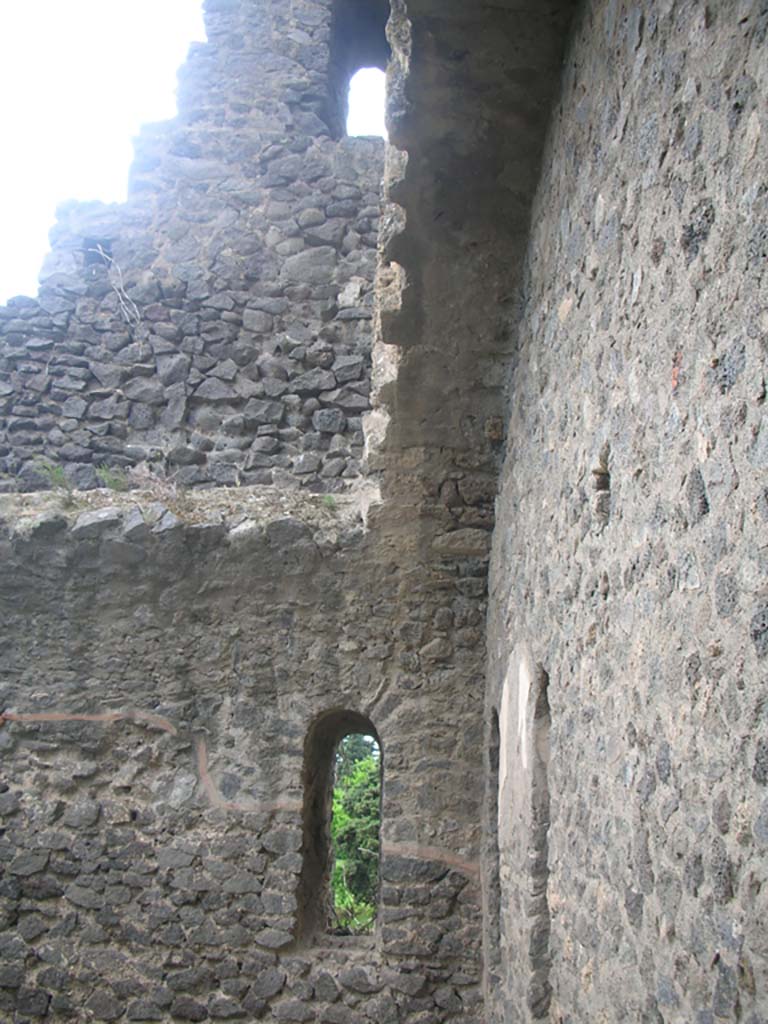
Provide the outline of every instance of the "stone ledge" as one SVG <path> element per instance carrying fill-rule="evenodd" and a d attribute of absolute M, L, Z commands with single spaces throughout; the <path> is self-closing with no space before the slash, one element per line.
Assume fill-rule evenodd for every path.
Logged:
<path fill-rule="evenodd" d="M 342 543 L 365 533 L 368 508 L 380 501 L 378 486 L 364 483 L 341 495 L 311 495 L 297 491 L 260 486 L 203 490 L 181 490 L 160 484 L 150 489 L 121 492 L 106 489 L 66 492 L 40 492 L 0 496 L 0 531 L 12 538 L 22 539 L 35 534 L 66 531 L 76 540 L 91 540 L 116 531 L 134 540 L 179 529 L 218 527 L 234 541 L 264 526 L 292 521 L 311 530 L 318 542 Z"/>

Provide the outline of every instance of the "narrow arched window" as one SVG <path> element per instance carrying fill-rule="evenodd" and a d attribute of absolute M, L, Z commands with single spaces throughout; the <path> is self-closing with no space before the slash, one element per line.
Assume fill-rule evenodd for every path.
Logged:
<path fill-rule="evenodd" d="M 385 73 L 377 68 L 361 68 L 350 78 L 348 102 L 347 131 L 348 136 L 374 136 L 387 137 L 385 122 Z"/>
<path fill-rule="evenodd" d="M 331 57 L 329 66 L 328 103 L 324 116 L 334 137 L 339 138 L 346 133 L 350 135 L 384 135 L 384 73 L 391 53 L 386 36 L 386 25 L 390 11 L 389 0 L 334 0 L 331 27 Z"/>
<path fill-rule="evenodd" d="M 383 762 L 380 740 L 370 720 L 354 711 L 334 710 L 319 716 L 308 731 L 304 752 L 304 807 L 302 867 L 298 898 L 300 939 L 308 942 L 319 935 L 362 935 L 372 930 L 378 902 L 379 880 L 379 843 Z"/>

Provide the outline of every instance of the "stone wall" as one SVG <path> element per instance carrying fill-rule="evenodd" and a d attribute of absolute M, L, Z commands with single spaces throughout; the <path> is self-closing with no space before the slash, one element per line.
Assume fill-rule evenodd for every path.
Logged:
<path fill-rule="evenodd" d="M 311 490 L 343 490 L 359 473 L 361 414 L 368 409 L 372 294 L 382 142 L 339 138 L 339 83 L 359 52 L 381 59 L 382 3 L 354 23 L 364 35 L 335 34 L 345 3 L 207 0 L 208 44 L 194 48 L 181 77 L 179 120 L 142 132 L 127 205 L 63 210 L 39 298 L 13 301 L 3 317 L 7 487 L 39 488 L 59 480 L 41 461 L 60 466 L 78 488 L 111 481 L 114 489 L 8 496 L 2 510 L 0 741 L 4 759 L 0 1011 L 11 1019 L 324 1021 L 330 1023 L 482 1021 L 481 910 L 482 690 L 489 477 L 466 467 L 449 512 L 425 502 L 417 465 L 401 502 L 380 503 L 375 487 L 313 499 Z M 347 939 L 306 926 L 302 909 L 305 864 L 315 856 L 304 783 L 317 769 L 307 737 L 327 715 L 370 721 L 381 741 L 384 761 L 379 904 L 374 936 Z M 115 493 L 116 470 L 146 464 L 131 495 Z"/>
<path fill-rule="evenodd" d="M 391 144 L 387 152 L 373 375 L 375 411 L 368 421 L 369 464 L 381 465 L 383 501 L 399 508 L 419 537 L 419 549 L 438 561 L 447 552 L 472 552 L 477 560 L 478 586 L 485 588 L 488 546 L 494 526 L 497 481 L 505 440 L 505 383 L 515 350 L 517 323 L 523 308 L 523 278 L 529 222 L 551 106 L 558 88 L 565 40 L 574 4 L 560 0 L 531 4 L 506 2 L 484 5 L 411 0 L 393 3 L 389 31 L 393 57 L 389 70 L 388 117 Z M 501 1004 L 510 968 L 520 977 L 521 998 L 546 1011 L 549 993 L 546 971 L 512 959 L 533 935 L 535 947 L 547 946 L 546 894 L 537 893 L 544 910 L 536 921 L 519 920 L 515 936 L 501 935 L 498 922 L 501 893 L 495 824 L 486 828 L 483 885 L 485 917 L 485 1020 L 506 1020 Z M 478 749 L 474 755 L 485 773 L 489 802 L 502 813 L 518 845 L 517 865 L 530 866 L 526 838 L 533 823 L 540 833 L 544 798 L 538 772 L 522 819 L 494 791 L 500 765 Z M 546 835 L 534 866 L 546 881 Z M 480 658 L 486 658 L 485 638 L 479 631 L 475 641 Z M 510 750 L 510 787 L 519 776 Z M 526 913 L 525 901 L 517 899 L 517 908 Z"/>
<path fill-rule="evenodd" d="M 489 649 L 490 708 L 498 710 L 516 755 L 518 824 L 529 822 L 532 805 L 525 765 L 525 680 L 546 672 L 551 723 L 548 834 L 549 943 L 519 943 L 521 907 L 534 913 L 536 881 L 520 859 L 519 838 L 500 834 L 503 977 L 494 1020 L 539 1020 L 542 1008 L 527 1000 L 536 970 L 547 970 L 553 999 L 543 1018 L 559 1021 L 762 1022 L 768 1013 L 766 719 L 766 440 L 765 398 L 768 279 L 766 272 L 766 9 L 760 3 L 637 3 L 595 0 L 581 9 L 566 62 L 561 99 L 553 119 L 529 246 L 525 310 L 510 386 L 511 419 L 493 554 Z M 521 839 L 534 852 L 537 831 L 529 826 Z"/>
<path fill-rule="evenodd" d="M 207 3 L 208 43 L 195 44 L 180 78 L 179 115 L 174 121 L 147 127 L 138 140 L 126 205 L 70 204 L 60 210 L 37 298 L 16 298 L 0 311 L 0 490 L 37 490 L 64 479 L 77 488 L 95 487 L 137 464 L 185 486 L 279 483 L 337 492 L 359 475 L 363 441 L 361 415 L 369 408 L 370 338 L 383 140 L 336 138 L 340 112 L 328 108 L 330 87 L 338 88 L 336 62 L 344 58 L 354 71 L 354 39 L 334 45 L 331 0 L 308 0 L 300 5 Z M 382 25 L 377 25 L 380 52 L 387 49 Z"/>
<path fill-rule="evenodd" d="M 484 589 L 471 560 L 447 556 L 439 573 L 415 557 L 404 575 L 391 559 L 409 540 L 374 506 L 363 528 L 361 497 L 339 497 L 334 503 L 264 487 L 178 496 L 135 492 L 121 499 L 102 491 L 79 495 L 64 509 L 58 497 L 4 498 L 0 600 L 3 628 L 0 815 L 3 876 L 0 910 L 0 1017 L 5 1020 L 216 1020 L 323 1021 L 332 1024 L 481 1020 L 479 825 L 482 779 L 475 755 L 480 741 L 482 669 L 471 624 L 482 620 Z M 375 936 L 341 938 L 325 932 L 306 934 L 296 913 L 299 879 L 308 850 L 303 830 L 306 737 L 317 718 L 342 708 L 367 718 L 380 736 L 384 761 L 380 903 Z"/>
<path fill-rule="evenodd" d="M 122 231 L 111 236 L 112 210 L 72 211 L 49 269 L 56 291 L 16 303 L 4 352 L 50 352 L 50 376 L 84 382 L 61 401 L 85 401 L 89 457 L 67 474 L 91 485 L 102 439 L 115 438 L 112 466 L 157 458 L 172 474 L 145 474 L 146 492 L 6 496 L 1 541 L 3 857 L 0 1006 L 14 1024 L 36 1019 L 321 1021 L 331 1024 L 531 1021 L 766 1024 L 767 734 L 763 688 L 766 651 L 765 202 L 765 4 L 608 0 L 496 1 L 392 0 L 389 127 L 375 306 L 370 302 L 378 143 L 338 140 L 340 69 L 349 67 L 330 0 L 208 0 L 209 44 L 193 50 L 183 81 L 179 122 L 143 133 Z M 381 899 L 373 938 L 348 939 L 305 928 L 306 863 L 318 856 L 307 823 L 315 729 L 333 720 L 369 722 L 383 744 Z M 40 311 L 67 283 L 104 353 L 135 304 L 157 328 L 99 360 L 122 372 L 121 351 L 154 344 L 152 362 L 100 392 L 72 348 L 63 306 Z M 7 397 L 25 480 L 37 486 L 32 449 L 52 458 L 75 417 L 43 409 L 55 385 L 15 364 Z M 366 411 L 366 463 L 376 478 L 325 501 L 307 491 L 338 486 L 359 470 L 361 412 Z M 361 51 L 380 56 L 381 3 L 358 8 Z M 281 486 L 188 491 L 178 485 L 273 480 Z M 112 258 L 84 265 L 84 238 L 112 243 Z M 100 401 L 125 403 L 123 424 L 92 419 Z M 175 385 L 183 387 L 184 422 L 167 427 Z M 372 410 L 368 411 L 366 350 L 371 339 Z M 253 420 L 277 401 L 281 419 Z M 181 346 L 212 331 L 199 352 Z M 235 376 L 213 372 L 231 359 Z M 161 378 L 179 364 L 183 380 Z"/>

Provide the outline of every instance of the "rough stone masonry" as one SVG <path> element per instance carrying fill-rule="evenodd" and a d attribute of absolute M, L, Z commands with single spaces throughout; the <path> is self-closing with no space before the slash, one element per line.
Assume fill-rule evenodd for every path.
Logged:
<path fill-rule="evenodd" d="M 226 5 L 208 7 L 208 44 L 194 46 L 180 80 L 178 119 L 148 128 L 138 140 L 127 205 L 71 204 L 60 211 L 37 299 L 14 298 L 0 315 L 0 489 L 8 491 L 50 487 L 52 467 L 59 467 L 68 486 L 92 489 L 136 466 L 185 486 L 296 483 L 311 490 L 335 491 L 359 475 L 363 443 L 361 416 L 369 407 L 372 292 L 379 213 L 382 140 L 332 139 L 326 107 L 331 71 L 329 10 L 310 3 L 299 17 L 255 2 L 238 11 Z"/>
<path fill-rule="evenodd" d="M 768 8 L 762 0 L 495 0 L 206 0 L 207 43 L 194 46 L 181 75 L 179 117 L 142 133 L 125 206 L 63 209 L 37 297 L 16 299 L 0 312 L 0 750 L 0 1021 L 259 1021 L 335 1024 L 510 1024 L 543 1020 L 558 1024 L 768 1024 L 768 574 L 766 180 Z M 327 921 L 329 778 L 334 742 L 356 728 L 376 732 L 383 750 L 380 893 L 373 937 L 335 936 Z M 388 141 L 343 138 L 344 95 L 350 74 L 362 65 L 388 66 Z"/>

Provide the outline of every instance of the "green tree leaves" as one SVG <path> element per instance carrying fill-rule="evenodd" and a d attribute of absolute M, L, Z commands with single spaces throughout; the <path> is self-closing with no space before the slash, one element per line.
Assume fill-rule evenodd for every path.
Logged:
<path fill-rule="evenodd" d="M 372 737 L 351 733 L 340 742 L 336 756 L 331 833 L 335 860 L 331 882 L 338 925 L 343 931 L 358 934 L 370 931 L 373 925 L 378 892 L 381 771 L 379 746 Z"/>

